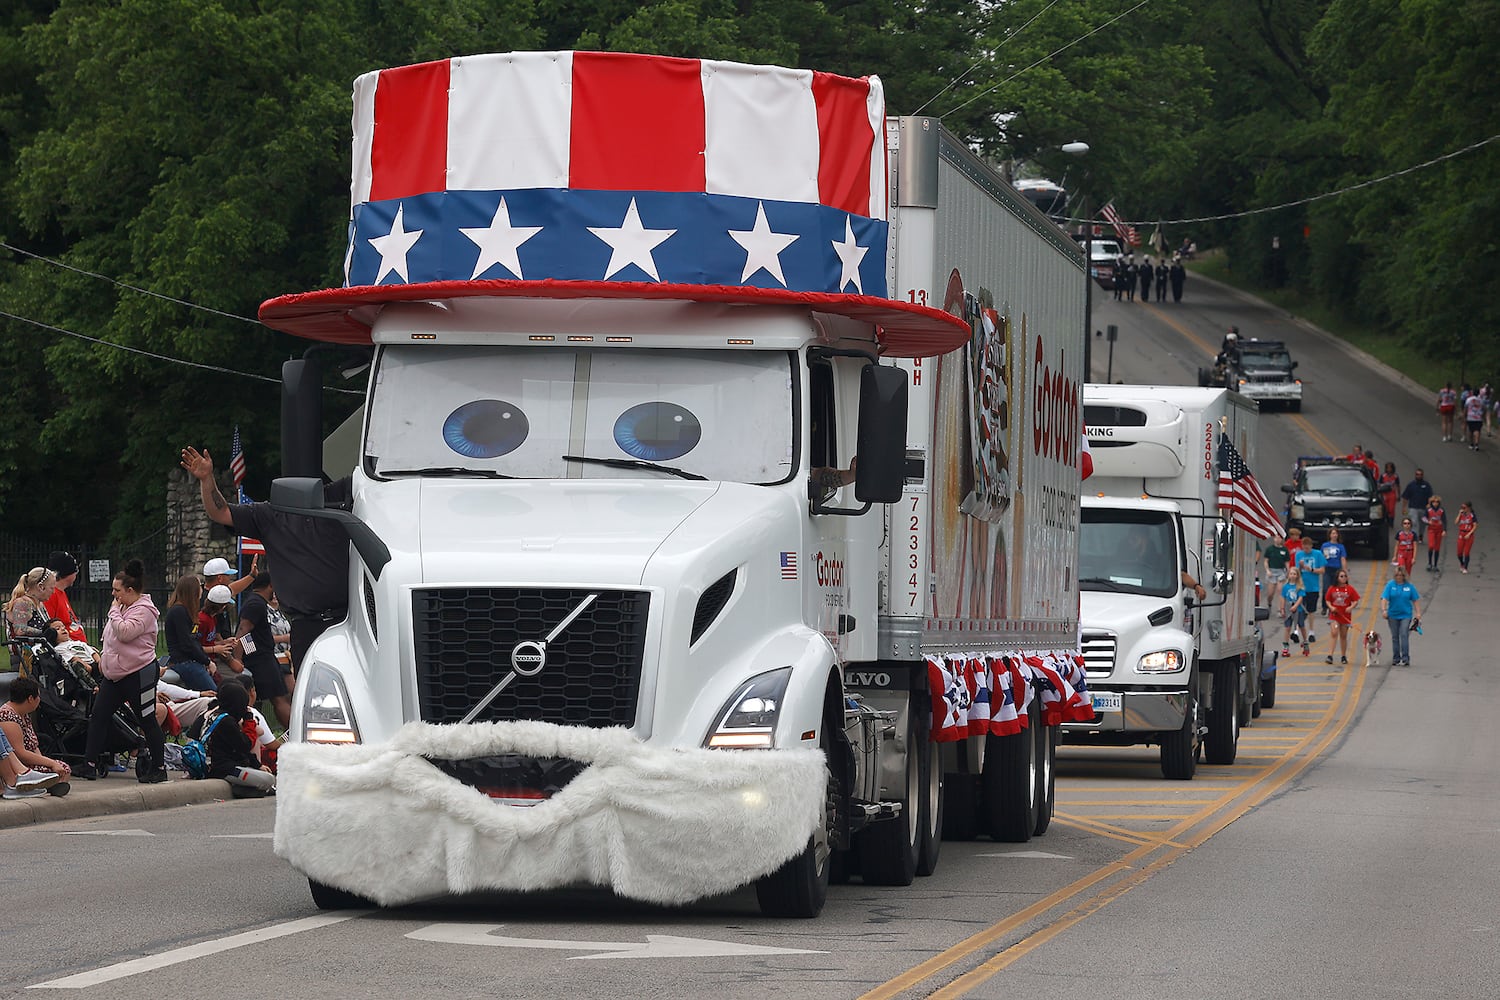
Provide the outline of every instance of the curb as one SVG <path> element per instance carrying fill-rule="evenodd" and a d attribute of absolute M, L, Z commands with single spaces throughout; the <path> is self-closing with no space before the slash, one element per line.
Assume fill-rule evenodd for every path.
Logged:
<path fill-rule="evenodd" d="M 48 796 L 0 802 L 0 829 L 22 827 L 34 824 L 98 816 L 117 815 L 231 800 L 229 783 L 219 779 L 175 779 L 163 784 L 140 784 L 133 776 L 119 775 L 116 780 L 106 779 L 102 782 L 72 781 L 70 794 L 63 797 Z M 118 787 L 81 787 L 101 785 Z"/>

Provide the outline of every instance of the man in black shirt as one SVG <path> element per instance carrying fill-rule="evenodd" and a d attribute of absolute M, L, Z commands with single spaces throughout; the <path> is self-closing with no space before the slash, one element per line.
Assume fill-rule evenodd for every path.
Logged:
<path fill-rule="evenodd" d="M 210 519 L 238 534 L 260 539 L 276 571 L 277 589 L 283 611 L 292 625 L 291 652 L 294 669 L 300 669 L 309 646 L 327 627 L 347 617 L 350 544 L 346 531 L 334 521 L 274 510 L 269 503 L 228 504 L 216 483 L 211 454 L 188 447 L 182 451 L 181 466 L 199 481 L 202 501 Z"/>
<path fill-rule="evenodd" d="M 277 717 L 284 728 L 290 722 L 290 700 L 274 650 L 274 640 L 269 620 L 270 601 L 273 589 L 270 573 L 262 572 L 253 579 L 249 596 L 242 602 L 237 636 L 240 640 L 245 668 L 252 676 L 260 696 L 271 700 Z"/>

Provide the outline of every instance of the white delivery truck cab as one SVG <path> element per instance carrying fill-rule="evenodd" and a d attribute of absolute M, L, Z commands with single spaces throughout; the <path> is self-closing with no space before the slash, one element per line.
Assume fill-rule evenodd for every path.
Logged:
<path fill-rule="evenodd" d="M 1210 763 L 1234 763 L 1240 727 L 1258 710 L 1263 641 L 1257 623 L 1267 613 L 1254 604 L 1255 537 L 1219 509 L 1221 446 L 1225 437 L 1249 467 L 1255 462 L 1257 406 L 1238 394 L 1218 388 L 1089 384 L 1084 391 L 1084 415 L 1094 468 L 1082 498 L 1080 534 L 1081 640 L 1094 712 L 1093 718 L 1064 726 L 1070 742 L 1110 745 L 1160 744 L 1162 771 L 1167 778 L 1190 779 L 1204 750 Z M 1183 574 L 1203 585 L 1207 598 L 1199 602 Z"/>
<path fill-rule="evenodd" d="M 522 53 L 457 59 L 365 75 L 355 85 L 355 181 L 346 287 L 282 297 L 261 308 L 268 325 L 329 342 L 286 366 L 286 475 L 273 485 L 273 508 L 344 523 L 352 542 L 347 619 L 323 632 L 299 666 L 291 744 L 283 751 L 275 850 L 309 878 L 318 905 L 389 904 L 473 890 L 602 886 L 629 898 L 680 904 L 753 884 L 765 913 L 813 917 L 822 907 L 837 854 L 869 884 L 905 885 L 936 867 L 944 823 L 944 772 L 954 773 L 960 820 L 1012 840 L 1046 829 L 1057 721 L 1078 709 L 1076 519 L 1081 431 L 1079 360 L 1082 262 L 1072 243 L 930 119 L 885 119 L 879 82 L 717 62 L 592 53 Z M 370 362 L 350 511 L 324 508 L 318 398 L 342 344 Z M 443 149 L 403 129 L 446 121 Z"/>

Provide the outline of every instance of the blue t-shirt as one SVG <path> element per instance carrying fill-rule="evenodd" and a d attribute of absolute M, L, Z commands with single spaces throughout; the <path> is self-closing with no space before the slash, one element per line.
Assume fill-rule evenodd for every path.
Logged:
<path fill-rule="evenodd" d="M 1302 589 L 1306 592 L 1321 592 L 1321 576 L 1315 571 L 1326 568 L 1326 562 L 1322 553 L 1316 549 L 1302 551 L 1297 556 L 1297 564 L 1302 580 Z"/>
<path fill-rule="evenodd" d="M 1327 541 L 1322 544 L 1321 553 L 1325 561 L 1328 570 L 1335 571 L 1324 575 L 1331 578 L 1336 576 L 1336 571 L 1342 568 L 1346 555 L 1346 547 L 1337 542 Z"/>
<path fill-rule="evenodd" d="M 1296 583 L 1288 582 L 1281 587 L 1281 595 L 1284 602 L 1286 613 L 1290 613 L 1293 606 L 1297 601 L 1302 592 L 1300 587 Z"/>
<path fill-rule="evenodd" d="M 1420 594 L 1411 582 L 1401 583 L 1391 580 L 1386 583 L 1380 598 L 1387 603 L 1387 616 L 1392 619 L 1409 619 L 1413 617 L 1413 604 L 1420 599 Z"/>

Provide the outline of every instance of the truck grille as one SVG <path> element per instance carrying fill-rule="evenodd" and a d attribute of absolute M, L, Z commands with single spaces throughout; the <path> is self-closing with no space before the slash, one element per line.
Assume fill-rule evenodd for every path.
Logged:
<path fill-rule="evenodd" d="M 1291 381 L 1290 377 L 1285 373 L 1273 373 L 1246 373 L 1244 376 L 1248 382 L 1259 384 L 1266 384 L 1287 383 Z"/>
<path fill-rule="evenodd" d="M 1085 660 L 1086 677 L 1090 678 L 1110 676 L 1114 670 L 1117 642 L 1116 637 L 1108 633 L 1084 633 L 1082 641 L 1082 650 Z"/>
<path fill-rule="evenodd" d="M 517 675 L 480 715 L 478 721 L 525 720 L 592 727 L 631 726 L 635 720 L 650 598 L 646 592 L 581 589 L 508 588 L 445 588 L 416 590 L 413 594 L 414 649 L 419 711 L 424 722 L 457 723 L 511 671 L 511 652 L 520 642 L 541 642 L 591 594 L 596 599 L 554 639 L 546 644 L 544 667 L 533 677 Z"/>

